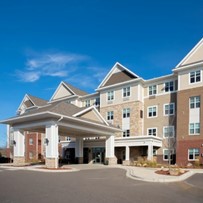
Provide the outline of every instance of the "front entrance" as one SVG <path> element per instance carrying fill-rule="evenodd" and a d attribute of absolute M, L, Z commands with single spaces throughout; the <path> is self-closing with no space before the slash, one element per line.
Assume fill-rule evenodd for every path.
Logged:
<path fill-rule="evenodd" d="M 92 148 L 92 155 L 94 162 L 92 163 L 104 163 L 105 149 L 106 148 L 99 147 L 97 148 Z"/>

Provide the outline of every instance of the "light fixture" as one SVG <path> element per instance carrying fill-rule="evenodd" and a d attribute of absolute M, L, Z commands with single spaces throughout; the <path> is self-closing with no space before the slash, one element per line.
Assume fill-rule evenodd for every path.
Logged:
<path fill-rule="evenodd" d="M 16 145 L 16 141 L 14 140 L 12 140 L 12 145 Z"/>
<path fill-rule="evenodd" d="M 48 145 L 49 141 L 48 138 L 45 138 L 44 141 L 44 145 Z"/>

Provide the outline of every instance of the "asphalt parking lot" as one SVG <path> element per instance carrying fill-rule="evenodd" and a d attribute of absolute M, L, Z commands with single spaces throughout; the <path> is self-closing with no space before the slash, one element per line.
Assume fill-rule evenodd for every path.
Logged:
<path fill-rule="evenodd" d="M 0 202 L 3 203 L 34 203 L 38 202 L 39 203 L 61 203 L 65 202 L 78 203 L 82 202 L 95 203 L 114 203 L 112 202 L 120 203 L 137 202 L 141 201 L 143 203 L 147 202 L 166 203 L 172 202 L 174 203 L 179 202 L 190 203 L 203 202 L 203 174 L 196 174 L 190 178 L 183 182 L 173 183 L 152 183 L 133 180 L 126 177 L 126 172 L 121 169 L 107 169 L 85 170 L 76 172 L 56 173 L 47 173 L 35 171 L 18 170 L 0 169 Z"/>

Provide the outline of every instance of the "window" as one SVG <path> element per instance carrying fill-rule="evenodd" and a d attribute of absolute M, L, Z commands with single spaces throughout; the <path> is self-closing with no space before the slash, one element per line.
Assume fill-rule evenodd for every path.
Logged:
<path fill-rule="evenodd" d="M 157 136 L 157 128 L 149 128 L 148 131 L 148 136 Z"/>
<path fill-rule="evenodd" d="M 200 123 L 190 123 L 189 128 L 189 132 L 190 130 L 189 134 L 191 135 L 200 134 Z"/>
<path fill-rule="evenodd" d="M 127 108 L 123 109 L 123 118 L 127 118 L 130 117 L 130 108 Z"/>
<path fill-rule="evenodd" d="M 129 137 L 130 135 L 130 130 L 128 129 L 129 130 L 124 130 L 123 133 L 123 137 Z"/>
<path fill-rule="evenodd" d="M 157 86 L 155 85 L 151 86 L 149 86 L 149 96 L 155 95 L 157 92 Z"/>
<path fill-rule="evenodd" d="M 200 96 L 196 96 L 194 97 L 190 97 L 190 109 L 196 108 L 200 108 Z"/>
<path fill-rule="evenodd" d="M 157 107 L 155 106 L 151 107 L 148 107 L 148 117 L 156 117 L 157 115 Z"/>
<path fill-rule="evenodd" d="M 164 115 L 166 116 L 170 115 L 174 115 L 174 103 L 169 103 L 171 104 L 165 104 L 164 107 Z"/>
<path fill-rule="evenodd" d="M 171 154 L 170 160 L 171 159 L 172 161 L 172 152 L 170 153 L 171 150 L 167 149 L 163 149 L 163 159 L 164 161 L 168 161 L 169 159 L 169 154 Z"/>
<path fill-rule="evenodd" d="M 164 138 L 169 138 L 174 137 L 174 126 L 165 126 L 163 129 L 163 134 Z"/>
<path fill-rule="evenodd" d="M 67 142 L 68 141 L 71 141 L 71 138 L 70 137 L 66 137 Z"/>
<path fill-rule="evenodd" d="M 165 85 L 165 92 L 170 92 L 174 91 L 174 81 L 169 81 L 171 82 L 166 82 Z"/>
<path fill-rule="evenodd" d="M 100 104 L 100 98 L 96 98 L 95 101 L 95 106 L 99 106 Z"/>
<path fill-rule="evenodd" d="M 33 143 L 34 143 L 32 138 L 29 138 L 29 145 L 33 145 Z"/>
<path fill-rule="evenodd" d="M 194 83 L 202 81 L 201 80 L 201 72 L 199 69 L 198 71 L 190 72 L 190 83 Z"/>
<path fill-rule="evenodd" d="M 107 111 L 107 118 L 108 122 L 109 120 L 113 120 L 114 118 L 114 112 L 113 111 L 109 111 L 108 113 Z"/>
<path fill-rule="evenodd" d="M 85 103 L 85 107 L 90 107 L 90 100 L 86 100 Z"/>
<path fill-rule="evenodd" d="M 114 91 L 111 91 L 107 92 L 107 101 L 115 100 L 114 99 Z"/>
<path fill-rule="evenodd" d="M 33 159 L 33 153 L 31 152 L 29 152 L 29 159 Z"/>
<path fill-rule="evenodd" d="M 123 88 L 123 97 L 129 97 L 130 95 L 130 87 L 127 87 Z"/>
<path fill-rule="evenodd" d="M 192 149 L 188 149 L 188 160 L 197 160 L 199 157 L 200 153 L 198 148 L 190 148 Z"/>

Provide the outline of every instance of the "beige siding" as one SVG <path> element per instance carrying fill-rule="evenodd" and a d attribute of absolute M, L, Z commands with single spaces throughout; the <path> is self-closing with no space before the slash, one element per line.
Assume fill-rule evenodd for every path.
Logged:
<path fill-rule="evenodd" d="M 202 55 L 203 51 L 203 44 L 201 44 L 198 48 L 198 49 L 193 52 L 181 65 L 183 65 L 190 64 L 195 62 L 202 61 L 203 59 L 203 53 Z"/>
<path fill-rule="evenodd" d="M 120 87 L 118 87 L 110 89 L 103 91 L 101 91 L 100 96 L 100 105 L 101 107 L 105 107 L 115 105 L 121 104 L 123 103 L 127 103 L 140 100 L 141 102 L 142 98 L 142 88 L 141 86 L 136 84 L 137 85 L 132 84 L 131 85 L 127 85 Z M 130 86 L 131 92 L 131 93 L 130 97 L 123 98 L 123 88 L 127 87 Z M 114 91 L 114 100 L 110 101 L 107 101 L 107 92 L 109 92 L 110 91 Z"/>
<path fill-rule="evenodd" d="M 175 117 L 176 116 L 165 116 L 164 113 L 164 104 L 175 103 L 175 113 L 176 111 L 176 93 L 172 93 L 174 94 L 169 94 L 152 98 L 150 99 L 145 99 L 144 118 L 144 134 L 146 135 L 148 134 L 147 129 L 150 128 L 157 128 L 157 133 L 158 137 L 163 137 L 163 127 L 166 126 L 171 125 L 175 125 L 176 120 Z M 148 118 L 148 107 L 150 107 L 151 106 L 157 106 L 158 112 L 156 113 L 158 113 L 157 117 L 152 118 Z"/>
<path fill-rule="evenodd" d="M 69 96 L 73 95 L 72 94 L 68 89 L 63 86 L 65 85 L 61 85 L 57 92 L 56 93 L 53 99 L 54 100 L 62 98 Z"/>
<path fill-rule="evenodd" d="M 203 86 L 203 67 L 201 68 L 195 68 L 185 71 L 179 72 L 179 76 L 178 74 L 179 80 L 179 91 L 181 90 L 185 90 L 193 88 L 197 88 L 198 87 Z M 201 70 L 201 82 L 194 83 L 190 84 L 190 72 L 197 71 L 197 70 Z"/>

